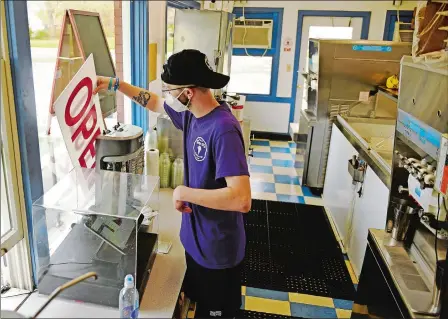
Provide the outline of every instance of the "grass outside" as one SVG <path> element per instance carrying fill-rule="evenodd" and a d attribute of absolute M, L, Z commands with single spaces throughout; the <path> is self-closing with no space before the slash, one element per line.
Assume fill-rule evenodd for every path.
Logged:
<path fill-rule="evenodd" d="M 59 44 L 59 39 L 42 39 L 44 40 L 38 39 L 32 39 L 30 40 L 31 44 L 31 48 L 57 48 Z M 115 49 L 115 38 L 113 37 L 109 37 L 108 36 L 107 41 L 109 45 L 109 49 L 111 50 Z"/>

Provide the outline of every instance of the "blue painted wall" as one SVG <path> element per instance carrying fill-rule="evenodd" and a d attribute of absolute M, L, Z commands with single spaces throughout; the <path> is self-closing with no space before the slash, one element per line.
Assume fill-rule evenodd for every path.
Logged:
<path fill-rule="evenodd" d="M 396 10 L 388 10 L 386 16 L 386 20 L 384 28 L 383 40 L 390 41 L 392 41 L 395 27 L 395 24 L 398 20 L 398 14 Z M 401 22 L 410 23 L 412 20 L 413 15 L 413 11 L 409 10 L 400 10 L 399 15 L 400 13 L 400 20 Z"/>

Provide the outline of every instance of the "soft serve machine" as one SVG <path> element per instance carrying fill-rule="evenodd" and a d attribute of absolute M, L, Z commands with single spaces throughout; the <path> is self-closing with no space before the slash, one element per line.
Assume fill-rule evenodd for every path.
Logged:
<path fill-rule="evenodd" d="M 394 159 L 392 173 L 392 182 L 386 227 L 394 241 L 404 241 L 404 245 L 416 259 L 415 262 L 426 276 L 414 276 L 405 281 L 407 295 L 414 313 L 422 315 L 439 316 L 442 302 L 445 308 L 446 301 L 441 300 L 441 291 L 447 278 L 443 276 L 446 260 L 448 241 L 447 207 L 448 203 L 448 104 L 448 69 L 430 67 L 424 64 L 413 63 L 412 58 L 406 56 L 402 58 L 398 116 L 395 136 Z M 423 283 L 422 277 L 431 279 Z"/>

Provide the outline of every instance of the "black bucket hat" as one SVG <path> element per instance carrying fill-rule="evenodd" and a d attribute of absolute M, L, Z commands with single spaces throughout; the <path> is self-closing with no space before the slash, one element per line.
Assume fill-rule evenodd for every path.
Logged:
<path fill-rule="evenodd" d="M 198 50 L 190 49 L 186 49 L 177 53 L 176 53 L 171 56 L 163 67 L 163 72 L 161 76 L 162 81 L 168 84 L 185 86 L 190 85 L 213 89 L 219 89 L 225 87 L 231 78 L 226 75 L 214 72 L 209 63 L 206 55 Z"/>

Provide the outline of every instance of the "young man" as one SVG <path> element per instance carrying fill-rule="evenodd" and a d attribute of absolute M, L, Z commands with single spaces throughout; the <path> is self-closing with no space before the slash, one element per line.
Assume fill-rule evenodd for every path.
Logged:
<path fill-rule="evenodd" d="M 197 303 L 197 317 L 235 317 L 241 305 L 240 267 L 245 253 L 245 235 L 242 213 L 247 213 L 251 206 L 251 194 L 248 169 L 240 125 L 232 114 L 227 103 L 219 104 L 210 90 L 223 88 L 230 81 L 228 76 L 214 72 L 209 65 L 205 54 L 195 50 L 185 50 L 171 56 L 163 68 L 162 78 L 164 85 L 165 102 L 162 106 L 177 128 L 183 131 L 184 141 L 185 184 L 174 189 L 173 200 L 175 208 L 182 213 L 182 222 L 180 236 L 186 252 L 187 274 L 184 282 L 186 295 Z M 118 90 L 143 106 L 153 111 L 161 112 L 161 98 L 151 92 L 120 81 Z M 96 92 L 115 86 L 115 79 L 99 77 Z"/>

